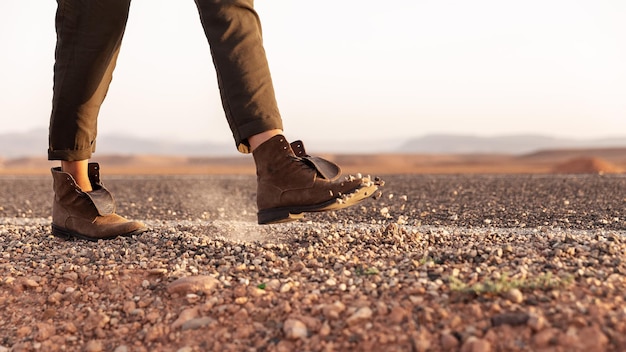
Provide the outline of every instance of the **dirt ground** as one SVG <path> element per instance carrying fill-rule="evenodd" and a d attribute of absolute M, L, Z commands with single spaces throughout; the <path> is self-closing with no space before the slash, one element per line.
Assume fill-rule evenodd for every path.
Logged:
<path fill-rule="evenodd" d="M 146 222 L 151 231 L 139 236 L 98 242 L 64 241 L 50 236 L 51 177 L 45 176 L 1 176 L 0 186 L 0 351 L 519 351 L 626 351 L 626 262 L 626 175 L 481 174 L 383 175 L 386 182 L 383 197 L 343 211 L 306 215 L 303 221 L 262 227 L 256 224 L 254 175 L 139 175 L 105 176 L 104 183 L 117 197 L 119 214 Z"/>

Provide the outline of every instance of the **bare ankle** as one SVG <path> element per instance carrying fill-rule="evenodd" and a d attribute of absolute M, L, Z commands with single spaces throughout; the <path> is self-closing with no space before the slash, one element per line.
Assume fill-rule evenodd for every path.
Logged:
<path fill-rule="evenodd" d="M 253 151 L 260 145 L 271 138 L 275 136 L 283 133 L 283 129 L 272 129 L 252 136 L 248 138 L 248 141 L 250 145 L 250 149 Z"/>
<path fill-rule="evenodd" d="M 90 192 L 94 189 L 92 189 L 91 181 L 89 180 L 88 165 L 88 160 L 81 160 L 77 161 L 62 161 L 61 164 L 62 171 L 70 174 L 74 179 L 83 192 Z"/>

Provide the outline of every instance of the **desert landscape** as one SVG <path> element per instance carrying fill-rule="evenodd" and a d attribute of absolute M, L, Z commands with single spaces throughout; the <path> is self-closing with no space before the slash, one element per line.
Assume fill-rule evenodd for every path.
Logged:
<path fill-rule="evenodd" d="M 626 289 L 626 197 L 625 156 L 623 149 L 542 151 L 525 155 L 326 155 L 344 166 L 345 173 L 359 171 L 384 177 L 383 197 L 342 211 L 306 215 L 303 221 L 262 226 L 256 224 L 254 167 L 249 157 L 211 158 L 128 156 L 101 156 L 105 185 L 115 194 L 120 214 L 146 222 L 151 231 L 136 237 L 94 242 L 60 240 L 50 235 L 51 182 L 48 161 L 28 158 L 4 160 L 0 182 L 0 351 L 464 351 L 626 351 L 626 313 L 623 293 Z"/>
<path fill-rule="evenodd" d="M 591 149 L 569 149 L 543 150 L 525 154 L 446 154 L 384 153 L 370 154 L 318 154 L 339 164 L 345 173 L 396 174 L 456 174 L 460 173 L 479 174 L 617 174 L 626 172 L 626 148 L 593 148 Z M 155 174 L 159 175 L 242 174 L 255 174 L 253 159 L 246 155 L 206 157 L 150 155 L 132 154 L 130 155 L 98 155 L 92 160 L 99 162 L 106 167 L 109 174 L 128 175 Z M 58 164 L 47 160 L 43 157 L 22 157 L 16 158 L 0 159 L 0 175 L 41 175 L 49 173 L 49 168 Z"/>

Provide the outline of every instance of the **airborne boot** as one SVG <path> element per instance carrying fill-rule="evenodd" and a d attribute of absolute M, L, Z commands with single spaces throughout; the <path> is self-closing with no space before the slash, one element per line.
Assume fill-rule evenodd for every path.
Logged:
<path fill-rule="evenodd" d="M 70 174 L 62 171 L 60 167 L 52 168 L 54 195 L 52 214 L 52 235 L 65 238 L 77 238 L 95 241 L 102 239 L 110 239 L 120 236 L 128 236 L 138 234 L 147 230 L 144 224 L 126 219 L 115 213 L 115 202 L 112 195 L 100 182 L 99 167 L 97 163 L 89 163 L 89 179 L 94 190 L 90 192 L 83 192 Z"/>
<path fill-rule="evenodd" d="M 372 180 L 368 177 L 356 176 L 342 176 L 339 166 L 327 160 L 307 154 L 301 141 L 290 143 L 281 135 L 277 135 L 257 147 L 253 152 L 257 173 L 257 190 L 258 224 L 267 224 L 291 221 L 302 218 L 304 212 L 317 212 L 340 209 L 356 204 L 367 198 L 380 196 L 378 188 L 385 183 L 378 179 Z"/>

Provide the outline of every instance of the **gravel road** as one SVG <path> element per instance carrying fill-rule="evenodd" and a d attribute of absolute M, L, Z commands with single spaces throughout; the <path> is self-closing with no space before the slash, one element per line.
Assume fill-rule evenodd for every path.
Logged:
<path fill-rule="evenodd" d="M 119 214 L 146 222 L 152 230 L 137 237 L 95 242 L 65 241 L 50 237 L 51 177 L 0 177 L 0 195 L 0 351 L 340 351 L 626 351 L 626 262 L 626 175 L 387 175 L 383 197 L 343 211 L 307 215 L 301 222 L 264 226 L 256 225 L 254 176 L 104 176 L 105 185 L 117 196 Z"/>

